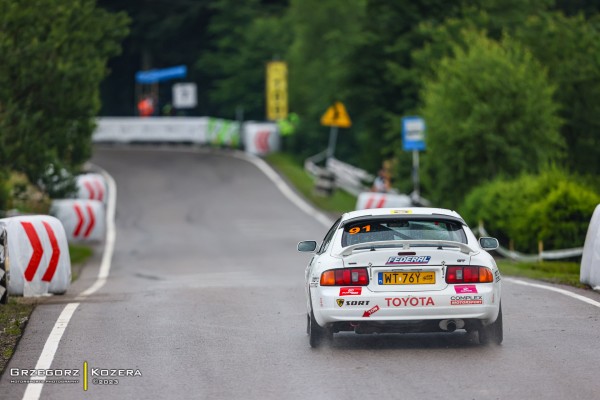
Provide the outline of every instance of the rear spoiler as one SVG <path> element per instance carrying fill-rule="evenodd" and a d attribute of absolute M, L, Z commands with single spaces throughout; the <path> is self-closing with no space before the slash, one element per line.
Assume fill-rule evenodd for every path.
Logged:
<path fill-rule="evenodd" d="M 478 251 L 463 243 L 459 242 L 439 240 L 392 240 L 388 241 L 381 241 L 361 243 L 345 247 L 340 254 L 342 256 L 347 256 L 352 254 L 354 250 L 362 248 L 365 249 L 384 246 L 400 247 L 404 250 L 410 249 L 411 245 L 415 246 L 418 245 L 426 245 L 438 247 L 458 247 L 461 252 L 466 254 L 477 253 Z"/>

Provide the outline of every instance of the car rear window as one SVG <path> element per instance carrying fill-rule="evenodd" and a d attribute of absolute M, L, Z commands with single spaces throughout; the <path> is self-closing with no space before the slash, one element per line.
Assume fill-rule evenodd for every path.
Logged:
<path fill-rule="evenodd" d="M 390 219 L 385 221 L 379 220 L 363 220 L 352 223 L 347 223 L 344 227 L 342 238 L 342 247 L 346 247 L 351 245 L 369 242 L 380 241 L 403 240 L 443 240 L 467 243 L 466 235 L 460 223 L 452 221 L 439 220 L 399 219 Z"/>

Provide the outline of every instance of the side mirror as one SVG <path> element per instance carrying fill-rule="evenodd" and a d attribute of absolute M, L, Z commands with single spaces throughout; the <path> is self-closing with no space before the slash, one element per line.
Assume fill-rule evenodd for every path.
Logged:
<path fill-rule="evenodd" d="M 317 242 L 315 241 L 301 241 L 303 242 L 299 242 L 297 247 L 298 251 L 303 252 L 313 252 L 315 251 L 317 246 Z"/>
<path fill-rule="evenodd" d="M 497 239 L 496 238 L 488 237 L 481 237 L 479 240 L 480 247 L 485 250 L 494 250 L 498 248 L 499 247 L 499 243 Z"/>

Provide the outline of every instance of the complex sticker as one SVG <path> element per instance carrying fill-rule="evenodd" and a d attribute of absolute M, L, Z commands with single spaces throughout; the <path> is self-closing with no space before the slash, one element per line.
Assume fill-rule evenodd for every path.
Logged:
<path fill-rule="evenodd" d="M 483 304 L 483 297 L 481 296 L 453 296 L 452 295 L 450 304 L 453 305 L 464 305 Z"/>

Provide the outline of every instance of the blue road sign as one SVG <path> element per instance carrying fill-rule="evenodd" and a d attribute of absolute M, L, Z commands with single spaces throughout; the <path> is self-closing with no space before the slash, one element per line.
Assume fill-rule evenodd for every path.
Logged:
<path fill-rule="evenodd" d="M 402 136 L 403 150 L 407 151 L 420 150 L 425 150 L 425 123 L 423 118 L 415 116 L 402 117 Z"/>
<path fill-rule="evenodd" d="M 135 76 L 136 82 L 142 84 L 148 84 L 155 83 L 168 80 L 180 78 L 185 78 L 187 74 L 187 67 L 184 65 L 177 66 L 163 69 L 158 69 L 143 71 L 138 71 Z"/>

